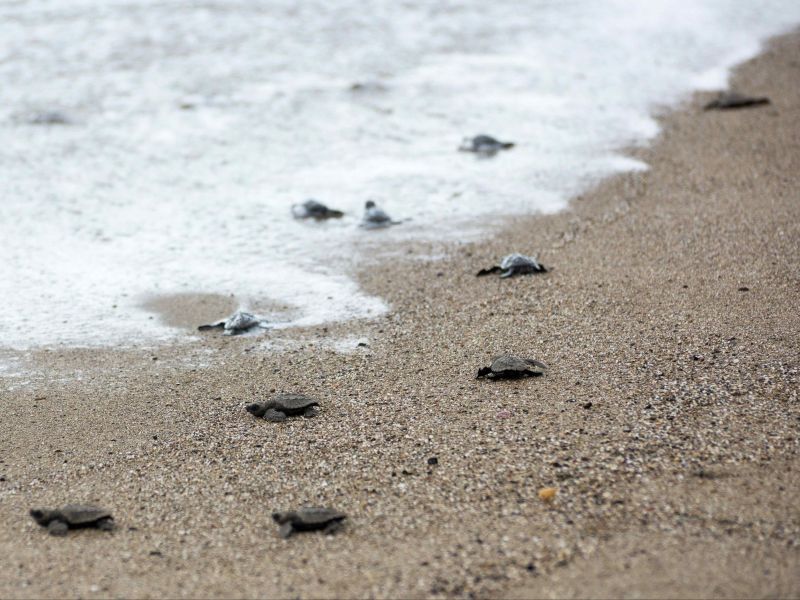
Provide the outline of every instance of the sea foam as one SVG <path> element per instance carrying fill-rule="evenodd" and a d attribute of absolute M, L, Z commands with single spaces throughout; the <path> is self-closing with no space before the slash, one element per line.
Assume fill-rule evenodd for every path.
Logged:
<path fill-rule="evenodd" d="M 676 0 L 633 3 L 616 0 L 565 2 L 502 0 L 451 3 L 269 0 L 216 3 L 134 0 L 122 4 L 87 0 L 34 0 L 0 4 L 0 173 L 3 183 L 0 202 L 0 345 L 11 347 L 156 343 L 183 335 L 143 307 L 151 296 L 193 292 L 232 295 L 247 306 L 282 306 L 268 316 L 282 327 L 373 317 L 388 309 L 383 300 L 363 293 L 351 276 L 374 252 L 410 238 L 456 239 L 502 221 L 500 216 L 560 210 L 570 197 L 598 178 L 644 165 L 618 154 L 624 146 L 645 143 L 659 132 L 653 113 L 684 101 L 693 90 L 724 87 L 729 67 L 756 54 L 763 40 L 800 22 L 800 3 L 789 0 Z M 480 132 L 515 141 L 518 146 L 488 161 L 454 151 L 463 137 Z M 290 206 L 312 196 L 348 214 L 330 224 L 294 221 Z M 373 198 L 404 225 L 373 233 L 357 228 L 365 199 Z M 55 111 L 68 117 L 68 123 L 36 124 L 36 114 Z"/>

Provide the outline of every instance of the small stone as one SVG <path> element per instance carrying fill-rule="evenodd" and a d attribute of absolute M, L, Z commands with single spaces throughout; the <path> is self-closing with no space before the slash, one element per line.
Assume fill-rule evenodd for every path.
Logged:
<path fill-rule="evenodd" d="M 594 404 L 590 401 L 588 402 L 587 402 L 582 405 L 584 409 L 591 409 L 593 405 Z"/>
<path fill-rule="evenodd" d="M 751 288 L 744 286 L 738 288 L 738 291 L 743 292 L 747 292 Z"/>
<path fill-rule="evenodd" d="M 427 458 L 427 464 L 430 465 L 437 465 L 438 463 L 438 457 L 434 456 Z"/>
<path fill-rule="evenodd" d="M 538 490 L 538 497 L 544 502 L 552 502 L 555 498 L 557 494 L 557 489 L 552 487 L 546 487 Z"/>

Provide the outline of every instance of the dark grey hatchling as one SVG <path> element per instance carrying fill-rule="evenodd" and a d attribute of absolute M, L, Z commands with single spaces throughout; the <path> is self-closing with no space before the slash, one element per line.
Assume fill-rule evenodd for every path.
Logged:
<path fill-rule="evenodd" d="M 247 312 L 237 311 L 228 318 L 215 323 L 198 326 L 198 331 L 205 331 L 215 329 L 223 329 L 223 335 L 230 336 L 242 334 L 256 327 L 260 327 L 264 328 L 268 326 L 267 322 Z"/>
<path fill-rule="evenodd" d="M 30 509 L 30 516 L 41 526 L 47 528 L 50 535 L 59 536 L 66 535 L 69 529 L 80 528 L 95 528 L 106 531 L 114 529 L 114 521 L 110 512 L 102 508 L 90 505 L 69 504 L 59 509 Z"/>
<path fill-rule="evenodd" d="M 360 226 L 369 229 L 373 229 L 387 227 L 401 223 L 401 221 L 395 221 L 382 209 L 372 200 L 368 200 L 365 204 L 365 210 L 363 219 Z"/>
<path fill-rule="evenodd" d="M 483 276 L 495 273 L 500 273 L 500 278 L 508 278 L 517 275 L 540 273 L 545 273 L 549 270 L 539 263 L 536 257 L 531 257 L 523 255 L 519 253 L 513 253 L 503 258 L 499 265 L 495 265 L 489 268 L 483 269 L 478 272 L 476 276 Z"/>
<path fill-rule="evenodd" d="M 766 97 L 752 97 L 733 92 L 721 92 L 716 99 L 712 100 L 704 106 L 704 110 L 728 110 L 770 104 L 770 99 Z"/>
<path fill-rule="evenodd" d="M 540 376 L 544 374 L 544 370 L 547 368 L 545 364 L 539 361 L 506 354 L 494 358 L 490 366 L 479 369 L 476 378 L 499 379 L 515 379 Z"/>
<path fill-rule="evenodd" d="M 287 538 L 297 532 L 320 530 L 327 534 L 332 534 L 341 529 L 346 518 L 345 514 L 335 509 L 311 507 L 305 507 L 295 511 L 273 512 L 272 517 L 275 522 L 280 525 L 279 534 L 282 538 Z"/>
<path fill-rule="evenodd" d="M 303 416 L 310 419 L 319 413 L 319 402 L 307 396 L 300 394 L 287 393 L 289 394 L 280 394 L 265 402 L 258 402 L 250 404 L 245 407 L 247 411 L 257 417 L 262 417 L 268 421 L 277 422 L 285 421 L 290 416 Z"/>
<path fill-rule="evenodd" d="M 345 214 L 338 210 L 329 208 L 325 205 L 313 199 L 309 199 L 302 204 L 296 204 L 292 206 L 292 212 L 295 218 L 301 219 L 310 218 L 317 220 L 323 220 L 333 218 L 340 218 Z"/>
<path fill-rule="evenodd" d="M 488 135 L 479 135 L 472 138 L 465 138 L 459 148 L 459 151 L 467 152 L 471 152 L 482 155 L 493 155 L 502 150 L 507 150 L 513 148 L 515 144 L 511 142 L 502 142 Z"/>

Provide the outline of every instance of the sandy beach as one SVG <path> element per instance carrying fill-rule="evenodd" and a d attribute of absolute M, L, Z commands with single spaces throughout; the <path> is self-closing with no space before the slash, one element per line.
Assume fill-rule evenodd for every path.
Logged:
<path fill-rule="evenodd" d="M 563 213 L 514 220 L 480 243 L 409 245 L 404 255 L 358 275 L 365 290 L 386 299 L 392 310 L 380 319 L 296 331 L 291 342 L 266 353 L 261 338 L 206 335 L 196 342 L 150 349 L 42 350 L 18 357 L 30 376 L 3 379 L 0 452 L 0 597 L 800 597 L 800 403 L 798 389 L 800 362 L 800 33 L 771 42 L 763 54 L 736 70 L 731 88 L 772 98 L 769 106 L 730 112 L 701 111 L 712 94 L 699 94 L 660 120 L 664 131 L 650 148 L 629 150 L 651 169 L 603 181 Z M 93 502 L 112 509 L 118 526 L 115 532 L 81 531 L 60 539 L 49 536 L 27 514 L 30 507 Z M 270 514 L 305 504 L 332 506 L 349 514 L 344 531 L 334 536 L 311 534 L 281 540 Z M 243 407 L 276 391 L 299 391 L 320 398 L 320 416 L 274 424 L 252 418 Z M 167 321 L 187 328 L 214 319 L 233 305 L 228 298 L 190 295 L 152 301 Z M 550 366 L 543 377 L 511 382 L 475 380 L 476 370 L 504 351 L 536 358 Z M 475 273 L 511 251 L 537 254 L 550 273 L 505 280 L 475 277 Z M 538 490 L 557 487 L 554 502 L 542 502 Z"/>

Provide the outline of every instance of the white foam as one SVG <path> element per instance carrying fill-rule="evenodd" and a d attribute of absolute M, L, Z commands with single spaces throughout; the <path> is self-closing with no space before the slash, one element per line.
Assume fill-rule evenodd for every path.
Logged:
<path fill-rule="evenodd" d="M 659 131 L 652 112 L 685 99 L 693 89 L 724 87 L 730 66 L 757 53 L 761 40 L 800 22 L 800 3 L 788 0 L 660 0 L 637 3 L 609 0 L 566 3 L 470 0 L 444 8 L 432 3 L 378 3 L 275 0 L 198 4 L 144 0 L 119 4 L 88 0 L 34 0 L 0 4 L 0 174 L 4 182 L 0 204 L 0 346 L 154 343 L 180 335 L 142 308 L 143 297 L 181 292 L 232 294 L 253 304 L 275 302 L 290 307 L 277 317 L 283 327 L 376 316 L 387 309 L 382 300 L 363 294 L 347 274 L 386 244 L 413 237 L 464 238 L 502 215 L 560 210 L 571 196 L 599 177 L 645 166 L 619 155 L 619 148 L 651 140 Z M 518 142 L 514 150 L 487 161 L 454 151 L 463 136 L 486 133 Z M 322 224 L 294 222 L 290 205 L 312 196 L 349 213 L 342 221 Z M 365 232 L 356 226 L 366 198 L 376 199 L 395 218 L 413 220 L 387 231 Z M 25 116 L 37 110 L 62 110 L 74 124 L 48 127 L 25 124 Z M 384 86 L 354 94 L 348 88 L 359 80 Z"/>

